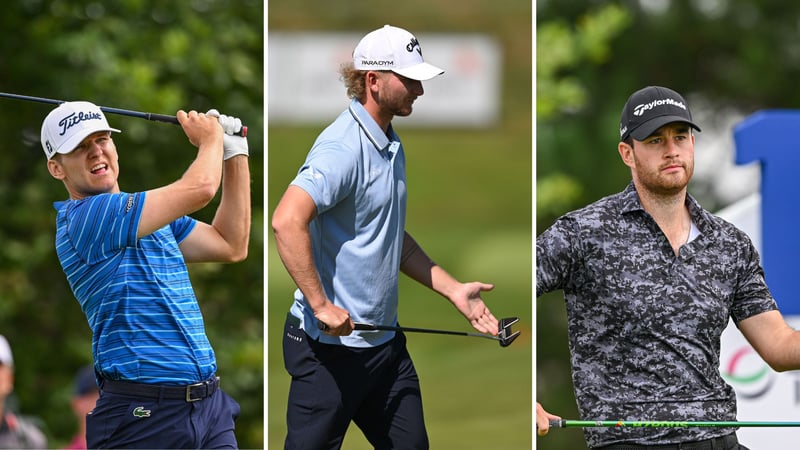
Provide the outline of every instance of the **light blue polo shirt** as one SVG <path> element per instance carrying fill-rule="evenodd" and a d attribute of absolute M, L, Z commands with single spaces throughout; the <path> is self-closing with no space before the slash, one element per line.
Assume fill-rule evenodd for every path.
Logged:
<path fill-rule="evenodd" d="M 399 267 L 405 226 L 407 196 L 404 153 L 399 138 L 390 126 L 386 135 L 360 103 L 354 99 L 348 108 L 319 135 L 292 184 L 301 188 L 311 196 L 317 206 L 317 216 L 310 224 L 314 260 L 327 296 L 336 305 L 349 311 L 353 321 L 384 325 L 397 325 Z M 322 334 L 302 292 L 298 288 L 295 292 L 291 313 L 302 320 L 302 326 L 309 336 L 324 343 L 345 345 L 351 347 L 368 347 L 380 345 L 392 339 L 395 332 L 355 331 L 350 336 L 338 337 Z"/>

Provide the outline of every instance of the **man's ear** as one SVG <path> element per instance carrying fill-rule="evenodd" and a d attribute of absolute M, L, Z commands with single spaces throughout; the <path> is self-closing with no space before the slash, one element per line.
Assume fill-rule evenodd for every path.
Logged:
<path fill-rule="evenodd" d="M 633 168 L 634 166 L 633 147 L 626 143 L 621 141 L 618 145 L 618 151 L 620 155 L 622 160 L 628 167 Z"/>
<path fill-rule="evenodd" d="M 52 177 L 59 180 L 63 180 L 65 178 L 65 174 L 62 166 L 60 162 L 54 159 L 47 160 L 47 167 Z"/>
<path fill-rule="evenodd" d="M 367 89 L 372 92 L 378 92 L 379 88 L 379 83 L 381 80 L 381 76 L 379 72 L 373 71 L 368 71 L 365 75 L 366 78 L 365 81 Z"/>

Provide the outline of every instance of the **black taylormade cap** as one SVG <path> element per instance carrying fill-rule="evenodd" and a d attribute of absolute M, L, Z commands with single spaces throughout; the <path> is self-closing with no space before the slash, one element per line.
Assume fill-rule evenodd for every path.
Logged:
<path fill-rule="evenodd" d="M 668 88 L 656 86 L 648 86 L 632 94 L 627 101 L 622 111 L 620 125 L 620 140 L 624 141 L 630 136 L 639 141 L 644 140 L 662 126 L 674 122 L 685 122 L 698 131 L 702 130 L 694 123 L 687 103 L 681 95 Z"/>

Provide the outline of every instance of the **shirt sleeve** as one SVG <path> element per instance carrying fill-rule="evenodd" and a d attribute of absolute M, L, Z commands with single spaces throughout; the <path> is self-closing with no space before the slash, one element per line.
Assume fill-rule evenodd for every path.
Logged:
<path fill-rule="evenodd" d="M 189 235 L 196 225 L 197 221 L 189 216 L 184 216 L 172 222 L 170 225 L 171 230 L 176 240 L 179 244 Z"/>
<path fill-rule="evenodd" d="M 575 239 L 577 233 L 575 221 L 562 217 L 536 239 L 536 293 L 537 297 L 549 292 L 567 287 L 571 276 L 572 270 L 578 262 Z"/>
<path fill-rule="evenodd" d="M 740 273 L 735 297 L 730 314 L 735 323 L 764 312 L 779 309 L 766 283 L 764 273 L 757 250 L 748 237 L 742 233 L 742 254 L 743 268 Z"/>
<path fill-rule="evenodd" d="M 357 177 L 357 163 L 354 153 L 336 142 L 321 142 L 316 144 L 309 153 L 308 157 L 291 184 L 300 187 L 312 197 L 316 205 L 318 214 L 330 209 L 352 193 Z"/>
<path fill-rule="evenodd" d="M 118 193 L 116 194 L 103 194 L 92 196 L 74 203 L 68 212 L 67 231 L 78 254 L 85 261 L 90 264 L 95 264 L 108 258 L 127 246 L 132 246 L 136 244 L 138 226 L 144 201 L 144 193 Z"/>

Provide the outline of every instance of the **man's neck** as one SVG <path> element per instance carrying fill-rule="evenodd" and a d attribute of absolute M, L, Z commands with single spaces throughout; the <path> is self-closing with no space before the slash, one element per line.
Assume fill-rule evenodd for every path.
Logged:
<path fill-rule="evenodd" d="M 386 135 L 389 126 L 393 117 L 390 113 L 389 115 L 374 102 L 368 99 L 368 101 L 363 105 L 365 109 Z"/>
<path fill-rule="evenodd" d="M 681 189 L 679 193 L 667 195 L 657 194 L 637 187 L 637 193 L 644 209 L 650 214 L 669 241 L 676 255 L 678 255 L 680 247 L 687 242 L 691 227 L 691 219 L 688 208 L 686 205 L 686 188 Z"/>

